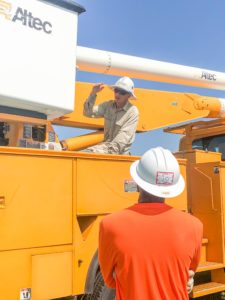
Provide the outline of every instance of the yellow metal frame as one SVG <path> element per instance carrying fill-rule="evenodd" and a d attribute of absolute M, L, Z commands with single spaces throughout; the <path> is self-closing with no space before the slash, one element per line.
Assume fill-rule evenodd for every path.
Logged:
<path fill-rule="evenodd" d="M 0 239 L 0 285 L 1 297 L 5 300 L 18 299 L 20 288 L 31 288 L 33 292 L 33 300 L 49 299 L 74 294 L 83 294 L 88 269 L 98 245 L 98 231 L 99 223 L 104 215 L 131 205 L 137 201 L 137 193 L 125 193 L 123 189 L 124 179 L 130 179 L 129 171 L 130 163 L 138 158 L 134 156 L 103 155 L 71 152 L 46 151 L 34 149 L 24 149 L 5 147 L 1 147 L 0 156 L 1 171 L 0 178 L 1 183 L 0 192 L 0 198 L 4 199 L 0 208 Z M 186 189 L 181 196 L 168 201 L 172 205 L 183 210 L 187 210 Z M 181 169 L 185 178 L 186 161 L 180 158 Z M 50 289 L 54 286 L 58 287 Z"/>

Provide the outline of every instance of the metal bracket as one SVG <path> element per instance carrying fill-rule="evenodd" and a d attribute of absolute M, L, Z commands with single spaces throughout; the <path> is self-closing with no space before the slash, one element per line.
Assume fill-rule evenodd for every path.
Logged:
<path fill-rule="evenodd" d="M 0 196 L 0 209 L 4 209 L 5 207 L 5 203 L 6 205 L 5 200 L 5 196 Z"/>

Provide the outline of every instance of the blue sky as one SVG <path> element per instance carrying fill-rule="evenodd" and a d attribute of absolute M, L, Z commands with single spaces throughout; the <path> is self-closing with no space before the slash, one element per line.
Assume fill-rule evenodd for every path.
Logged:
<path fill-rule="evenodd" d="M 152 59 L 225 72 L 225 0 L 171 0 L 141 0 L 137 1 L 131 0 L 77 0 L 77 2 L 86 8 L 86 12 L 79 16 L 78 29 L 78 45 L 93 48 L 148 58 Z M 138 134 L 132 148 L 132 153 L 140 155 L 150 148 L 160 145 L 173 151 L 178 149 L 179 140 L 179 136 L 170 134 L 163 133 L 161 129 L 141 134 Z M 174 85 L 134 79 L 135 86 L 144 88 L 182 92 L 191 92 L 206 95 L 216 96 L 225 98 L 225 91 L 220 91 L 203 89 L 178 85 Z M 108 84 L 112 84 L 116 81 L 117 77 L 84 72 L 77 72 L 77 80 L 91 82 L 104 82 Z M 67 128 L 56 128 L 61 139 L 85 133 L 86 131 Z M 149 111 L 149 116 L 151 119 L 151 111 Z"/>

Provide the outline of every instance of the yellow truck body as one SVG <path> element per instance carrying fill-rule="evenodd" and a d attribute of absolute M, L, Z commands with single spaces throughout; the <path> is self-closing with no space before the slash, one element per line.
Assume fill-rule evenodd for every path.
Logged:
<path fill-rule="evenodd" d="M 130 156 L 92 155 L 81 153 L 64 152 L 60 153 L 41 150 L 2 148 L 0 155 L 1 174 L 0 178 L 1 184 L 0 205 L 0 266 L 0 290 L 1 298 L 6 300 L 19 299 L 20 289 L 25 288 L 32 288 L 32 299 L 52 299 L 65 296 L 83 294 L 88 270 L 98 246 L 98 225 L 104 215 L 131 205 L 137 200 L 137 193 L 124 193 L 124 179 L 130 179 L 129 166 L 137 157 Z M 171 204 L 183 210 L 187 210 L 186 191 L 180 197 L 173 199 Z M 186 161 L 181 158 L 180 162 L 183 175 L 185 176 Z"/>
<path fill-rule="evenodd" d="M 129 167 L 132 161 L 137 160 L 137 156 L 108 155 L 84 153 L 77 151 L 59 151 L 47 149 L 34 149 L 37 141 L 32 143 L 32 137 L 28 138 L 31 148 L 26 144 L 27 148 L 19 145 L 29 124 L 33 129 L 46 128 L 45 143 L 49 138 L 54 130 L 49 121 L 6 114 L 0 114 L 2 123 L 9 126 L 5 133 L 9 146 L 0 146 L 0 163 L 1 167 L 0 180 L 0 286 L 0 298 L 6 300 L 22 299 L 21 293 L 31 292 L 32 300 L 45 300 L 92 293 L 95 287 L 95 277 L 99 270 L 97 256 L 99 223 L 105 215 L 129 206 L 137 201 L 138 193 L 126 191 L 125 184 L 130 181 Z M 191 298 L 208 297 L 218 297 L 218 293 L 225 290 L 224 261 L 224 223 L 225 163 L 221 161 L 221 153 L 192 149 L 192 141 L 208 135 L 220 135 L 224 129 L 223 120 L 209 121 L 209 131 L 202 130 L 202 122 L 181 127 L 167 129 L 171 132 L 186 134 L 181 143 L 181 151 L 176 153 L 186 184 L 185 191 L 178 197 L 166 201 L 171 205 L 196 216 L 204 223 L 204 235 L 201 260 L 196 277 L 196 283 Z M 198 95 L 153 91 L 137 89 L 137 93 L 142 100 L 136 102 L 141 114 L 138 131 L 148 130 L 156 127 L 157 121 L 163 126 L 172 124 L 173 117 L 178 123 L 181 119 L 193 120 L 210 113 L 206 110 L 197 110 L 193 105 L 193 101 L 202 97 Z M 90 89 L 90 84 L 77 83 L 76 110 L 71 114 L 51 122 L 57 124 L 103 129 L 102 119 L 89 119 L 82 116 L 82 104 Z M 99 102 L 111 97 L 111 90 L 106 90 L 99 98 Z M 159 107 L 161 101 L 164 111 Z M 146 110 L 151 111 L 148 118 Z M 82 148 L 83 141 L 78 147 Z M 56 137 L 56 144 L 60 141 Z M 85 137 L 89 141 L 89 135 Z"/>

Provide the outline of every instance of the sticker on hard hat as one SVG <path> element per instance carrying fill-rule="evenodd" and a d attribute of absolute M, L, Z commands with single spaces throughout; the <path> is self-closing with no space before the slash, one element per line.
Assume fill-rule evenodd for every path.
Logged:
<path fill-rule="evenodd" d="M 174 180 L 174 173 L 172 172 L 157 172 L 156 179 L 156 184 L 161 185 L 172 185 Z"/>

